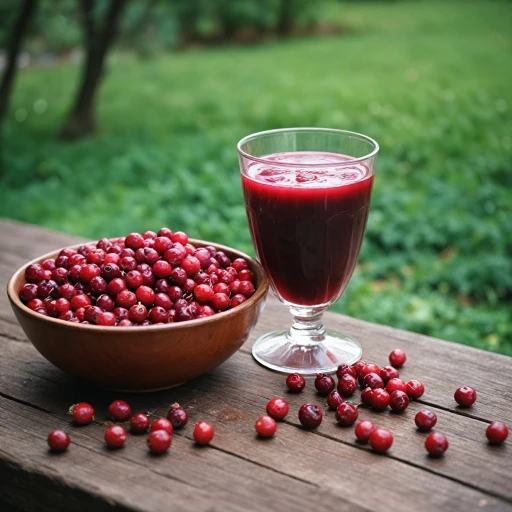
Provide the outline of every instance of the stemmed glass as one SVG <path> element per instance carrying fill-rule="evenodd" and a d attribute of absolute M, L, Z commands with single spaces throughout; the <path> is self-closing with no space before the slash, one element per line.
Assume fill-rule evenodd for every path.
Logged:
<path fill-rule="evenodd" d="M 237 144 L 245 202 L 251 236 L 257 255 L 268 275 L 273 290 L 279 300 L 288 306 L 292 316 L 292 326 L 288 329 L 267 334 L 256 340 L 252 350 L 254 358 L 263 365 L 274 370 L 289 373 L 313 374 L 334 372 L 341 363 L 351 364 L 361 358 L 362 349 L 357 341 L 345 335 L 325 329 L 322 322 L 323 312 L 340 298 L 349 283 L 359 255 L 367 220 L 374 175 L 374 162 L 379 149 L 378 144 L 367 136 L 342 130 L 311 128 L 292 128 L 261 132 L 247 136 Z"/>

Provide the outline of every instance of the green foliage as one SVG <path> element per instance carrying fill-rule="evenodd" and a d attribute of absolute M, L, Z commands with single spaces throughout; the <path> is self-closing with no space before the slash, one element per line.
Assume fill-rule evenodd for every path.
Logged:
<path fill-rule="evenodd" d="M 143 63 L 130 56 L 113 54 L 99 102 L 99 124 L 102 130 L 95 138 L 63 145 L 54 138 L 73 94 L 80 69 L 73 65 L 22 71 L 4 133 L 4 175 L 0 183 L 0 214 L 90 237 L 112 236 L 133 230 L 154 229 L 166 224 L 195 236 L 222 242 L 252 253 L 238 173 L 236 142 L 249 132 L 288 126 L 333 126 L 367 133 L 381 143 L 371 213 L 359 267 L 345 295 L 334 309 L 362 318 L 512 355 L 512 137 L 512 61 L 512 12 L 507 0 L 435 2 L 377 2 L 328 5 L 321 15 L 340 22 L 347 28 L 344 36 L 291 41 L 250 48 L 228 48 L 163 55 Z"/>

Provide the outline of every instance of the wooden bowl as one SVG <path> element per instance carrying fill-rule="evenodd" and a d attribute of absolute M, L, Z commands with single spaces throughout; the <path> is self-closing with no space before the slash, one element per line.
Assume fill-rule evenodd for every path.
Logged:
<path fill-rule="evenodd" d="M 36 313 L 24 305 L 17 294 L 25 282 L 24 275 L 27 266 L 57 256 L 60 249 L 35 259 L 17 270 L 8 282 L 7 291 L 10 302 L 17 319 L 28 338 L 46 359 L 65 372 L 91 382 L 111 389 L 129 391 L 145 391 L 160 390 L 179 385 L 215 368 L 236 352 L 247 339 L 263 308 L 268 290 L 268 280 L 264 271 L 258 262 L 245 254 L 228 247 L 199 240 L 190 240 L 195 247 L 211 245 L 224 252 L 232 259 L 242 257 L 246 259 L 255 278 L 256 291 L 252 297 L 237 307 L 210 317 L 177 323 L 144 327 L 106 327 L 68 322 Z"/>

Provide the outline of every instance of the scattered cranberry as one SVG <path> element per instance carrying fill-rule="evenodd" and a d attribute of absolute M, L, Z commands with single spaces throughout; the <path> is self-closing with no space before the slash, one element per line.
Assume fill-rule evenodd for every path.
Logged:
<path fill-rule="evenodd" d="M 115 400 L 109 405 L 108 410 L 108 414 L 113 420 L 121 422 L 127 421 L 131 415 L 131 408 L 129 404 L 125 401 L 121 400 Z"/>
<path fill-rule="evenodd" d="M 372 363 L 369 363 L 364 366 L 360 371 L 358 377 L 364 379 L 364 377 L 370 373 L 374 373 L 379 374 L 380 370 L 378 366 Z"/>
<path fill-rule="evenodd" d="M 277 425 L 275 420 L 270 416 L 262 416 L 255 422 L 255 429 L 258 435 L 265 438 L 272 437 L 275 433 L 277 429 Z"/>
<path fill-rule="evenodd" d="M 405 392 L 407 392 L 407 386 L 405 382 L 398 378 L 391 378 L 386 385 L 386 390 L 390 393 L 397 390 Z"/>
<path fill-rule="evenodd" d="M 171 444 L 172 440 L 171 436 L 167 431 L 163 430 L 155 430 L 148 435 L 147 442 L 149 448 L 152 453 L 158 454 L 162 454 L 166 452 L 169 448 Z"/>
<path fill-rule="evenodd" d="M 357 389 L 357 382 L 355 378 L 349 374 L 345 374 L 340 378 L 338 382 L 337 389 L 344 397 L 348 397 L 353 395 Z"/>
<path fill-rule="evenodd" d="M 345 401 L 338 391 L 334 390 L 327 397 L 327 404 L 330 409 L 335 410 L 336 410 L 339 405 Z"/>
<path fill-rule="evenodd" d="M 359 377 L 359 375 L 362 369 L 368 363 L 364 360 L 360 360 L 355 363 L 352 366 L 356 373 L 355 378 Z"/>
<path fill-rule="evenodd" d="M 109 427 L 105 430 L 104 438 L 106 443 L 109 448 L 121 448 L 125 443 L 127 438 L 127 434 L 124 428 L 119 425 L 113 425 Z"/>
<path fill-rule="evenodd" d="M 378 374 L 374 373 L 369 373 L 364 377 L 363 382 L 363 387 L 370 387 L 371 389 L 384 388 L 384 383 L 382 379 Z"/>
<path fill-rule="evenodd" d="M 431 456 L 436 457 L 441 457 L 448 448 L 448 441 L 445 435 L 437 432 L 433 432 L 426 437 L 425 443 L 425 447 L 427 451 Z"/>
<path fill-rule="evenodd" d="M 406 391 L 409 398 L 413 399 L 417 399 L 421 397 L 423 395 L 424 391 L 424 387 L 422 383 L 416 380 L 412 380 L 408 382 L 407 383 L 407 387 Z"/>
<path fill-rule="evenodd" d="M 357 378 L 357 373 L 355 368 L 351 366 L 345 364 L 341 364 L 338 368 L 336 372 L 336 375 L 339 380 L 343 375 L 348 374 L 355 378 Z"/>
<path fill-rule="evenodd" d="M 431 411 L 427 410 L 422 410 L 417 413 L 415 417 L 415 421 L 417 428 L 421 431 L 427 431 L 431 429 L 436 425 L 437 421 L 437 417 L 435 413 Z"/>
<path fill-rule="evenodd" d="M 65 451 L 68 447 L 70 443 L 70 439 L 69 435 L 65 432 L 61 430 L 53 430 L 48 436 L 47 441 L 49 446 L 52 451 L 57 452 L 61 452 Z"/>
<path fill-rule="evenodd" d="M 364 388 L 361 392 L 361 402 L 366 405 L 371 405 L 371 401 L 373 390 L 370 388 Z"/>
<path fill-rule="evenodd" d="M 304 428 L 308 429 L 312 429 L 318 427 L 321 423 L 323 415 L 322 411 L 317 405 L 312 403 L 308 403 L 301 406 L 298 413 L 299 419 Z"/>
<path fill-rule="evenodd" d="M 393 442 L 393 436 L 391 432 L 385 429 L 376 429 L 370 433 L 369 438 L 369 443 L 373 451 L 380 453 L 385 453 L 391 446 Z"/>
<path fill-rule="evenodd" d="M 195 442 L 200 445 L 205 445 L 211 442 L 214 436 L 214 429 L 212 425 L 204 421 L 200 421 L 194 426 L 193 435 Z"/>
<path fill-rule="evenodd" d="M 500 444 L 504 442 L 507 438 L 509 432 L 507 427 L 504 423 L 500 422 L 493 422 L 487 427 L 486 432 L 486 436 L 491 443 L 496 444 Z"/>
<path fill-rule="evenodd" d="M 401 367 L 405 364 L 406 360 L 406 356 L 405 352 L 400 349 L 394 349 L 389 355 L 389 360 L 391 365 L 396 368 L 400 368 Z"/>
<path fill-rule="evenodd" d="M 141 413 L 135 413 L 130 419 L 130 428 L 133 433 L 140 434 L 146 432 L 150 425 L 150 420 L 147 414 Z"/>
<path fill-rule="evenodd" d="M 168 420 L 170 421 L 175 429 L 181 429 L 187 424 L 188 420 L 188 415 L 184 409 L 177 404 L 173 404 L 170 409 L 167 415 Z"/>
<path fill-rule="evenodd" d="M 299 374 L 296 373 L 288 375 L 286 381 L 286 385 L 291 392 L 296 393 L 301 392 L 304 388 L 306 383 L 304 377 Z"/>
<path fill-rule="evenodd" d="M 369 401 L 372 408 L 378 411 L 382 411 L 389 405 L 390 399 L 390 395 L 385 389 L 377 388 L 373 390 L 369 396 Z"/>
<path fill-rule="evenodd" d="M 392 410 L 398 412 L 402 412 L 408 407 L 409 403 L 409 399 L 407 394 L 402 391 L 397 390 L 392 392 L 389 396 L 389 405 Z"/>
<path fill-rule="evenodd" d="M 151 424 L 150 431 L 152 432 L 158 430 L 163 430 L 167 432 L 168 434 L 172 435 L 173 433 L 173 426 L 171 422 L 167 419 L 165 418 L 158 418 Z"/>
<path fill-rule="evenodd" d="M 387 384 L 391 379 L 395 378 L 399 378 L 399 372 L 394 367 L 390 366 L 384 366 L 384 367 L 380 369 L 380 374 L 379 374 L 385 384 Z"/>
<path fill-rule="evenodd" d="M 355 428 L 355 434 L 358 440 L 364 443 L 368 442 L 370 434 L 376 429 L 375 425 L 371 421 L 363 420 L 358 423 Z"/>
<path fill-rule="evenodd" d="M 69 414 L 72 416 L 74 423 L 81 425 L 85 425 L 91 423 L 94 419 L 94 415 L 95 413 L 93 407 L 89 403 L 83 402 L 79 402 L 79 403 L 72 405 L 69 410 Z"/>
<path fill-rule="evenodd" d="M 336 411 L 336 418 L 338 422 L 341 426 L 346 427 L 350 426 L 354 424 L 358 417 L 358 412 L 357 408 L 353 405 L 347 402 L 343 402 L 343 403 L 339 405 Z"/>
<path fill-rule="evenodd" d="M 469 407 L 475 403 L 477 397 L 476 392 L 474 389 L 468 386 L 464 386 L 457 389 L 454 395 L 455 401 L 462 407 Z"/>
<path fill-rule="evenodd" d="M 334 390 L 336 384 L 334 380 L 330 375 L 324 374 L 317 374 L 315 381 L 315 387 L 321 396 L 327 396 L 330 392 Z"/>
<path fill-rule="evenodd" d="M 285 418 L 289 411 L 289 407 L 287 402 L 280 398 L 274 398 L 268 402 L 266 407 L 266 411 L 269 416 L 275 420 L 281 420 Z"/>

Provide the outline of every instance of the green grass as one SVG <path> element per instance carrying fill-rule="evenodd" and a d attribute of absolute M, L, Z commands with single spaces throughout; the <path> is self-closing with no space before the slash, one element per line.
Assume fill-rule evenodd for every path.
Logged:
<path fill-rule="evenodd" d="M 75 88 L 80 69 L 74 65 L 24 70 L 19 77 L 3 139 L 3 176 L 0 183 L 0 214 L 75 234 L 98 238 L 169 225 L 195 236 L 223 242 L 252 252 L 239 180 L 235 142 L 250 132 L 288 126 L 330 126 L 360 131 L 377 139 L 381 145 L 369 224 L 359 266 L 345 296 L 333 309 L 362 318 L 512 355 L 512 87 L 512 4 L 507 1 L 435 1 L 332 4 L 327 14 L 345 25 L 343 36 L 305 39 L 246 48 L 223 48 L 164 55 L 144 63 L 126 55 L 113 54 L 99 103 L 99 135 L 70 145 L 56 141 L 56 135 Z"/>

